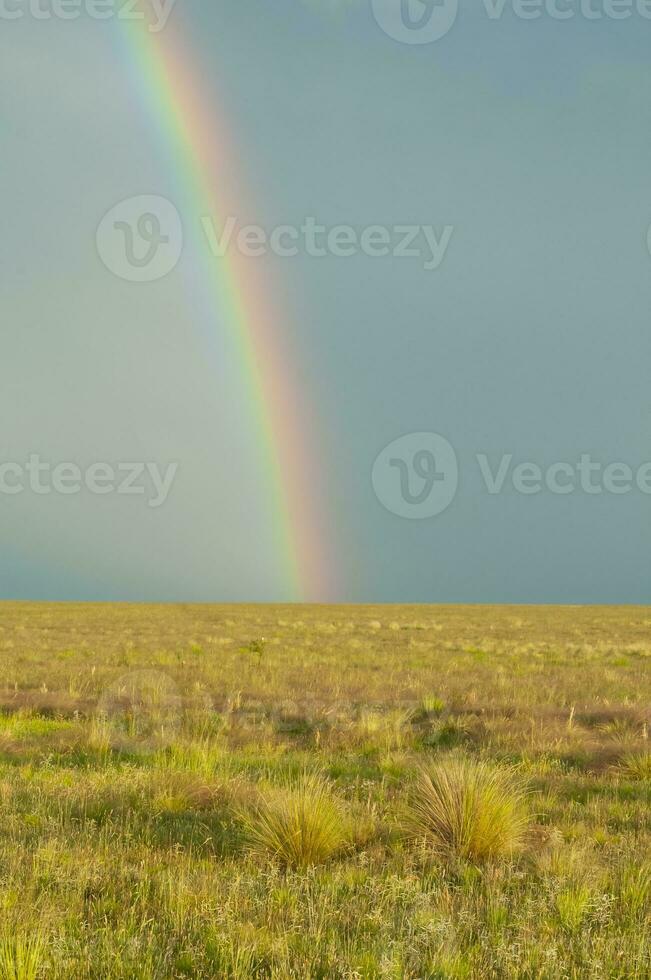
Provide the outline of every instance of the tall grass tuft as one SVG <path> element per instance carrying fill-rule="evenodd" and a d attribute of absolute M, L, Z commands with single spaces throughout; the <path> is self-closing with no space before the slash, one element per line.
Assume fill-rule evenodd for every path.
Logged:
<path fill-rule="evenodd" d="M 318 772 L 308 771 L 287 782 L 270 797 L 261 801 L 256 807 L 241 814 L 249 851 L 260 856 L 270 856 L 286 868 L 302 868 L 324 863 L 342 850 L 349 838 L 347 823 L 341 804 L 333 795 L 328 781 Z"/>
<path fill-rule="evenodd" d="M 576 932 L 582 925 L 589 908 L 591 898 L 591 894 L 587 886 L 575 883 L 561 891 L 556 897 L 556 909 L 560 925 L 568 932 Z"/>
<path fill-rule="evenodd" d="M 651 752 L 646 752 L 630 753 L 623 756 L 618 768 L 620 774 L 626 778 L 636 780 L 647 780 L 651 779 Z"/>
<path fill-rule="evenodd" d="M 619 881 L 618 894 L 619 900 L 624 913 L 634 917 L 651 909 L 651 864 L 629 867 L 624 870 Z"/>
<path fill-rule="evenodd" d="M 0 980 L 36 980 L 39 974 L 43 946 L 42 939 L 38 934 L 26 937 L 5 931 L 0 937 Z"/>
<path fill-rule="evenodd" d="M 450 758 L 421 773 L 410 795 L 405 822 L 406 835 L 441 856 L 466 858 L 479 861 L 513 853 L 522 847 L 529 825 L 526 789 L 512 769 L 498 768 L 466 758 Z"/>

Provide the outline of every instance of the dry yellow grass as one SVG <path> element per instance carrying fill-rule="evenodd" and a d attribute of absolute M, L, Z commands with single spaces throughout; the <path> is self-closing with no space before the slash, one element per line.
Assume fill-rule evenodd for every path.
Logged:
<path fill-rule="evenodd" d="M 481 761 L 453 756 L 435 764 L 420 773 L 411 793 L 405 823 L 409 836 L 439 855 L 481 861 L 502 856 L 510 856 L 523 846 L 529 826 L 526 788 L 513 769 L 491 765 Z"/>

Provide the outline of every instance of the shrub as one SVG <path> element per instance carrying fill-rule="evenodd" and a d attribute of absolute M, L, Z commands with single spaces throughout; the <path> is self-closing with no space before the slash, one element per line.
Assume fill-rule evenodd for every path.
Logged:
<path fill-rule="evenodd" d="M 463 758 L 451 758 L 421 772 L 409 799 L 405 827 L 408 837 L 423 844 L 439 855 L 481 860 L 511 853 L 522 847 L 529 823 L 526 790 L 512 769 L 491 767 L 485 763 Z"/>
<path fill-rule="evenodd" d="M 348 830 L 342 807 L 333 795 L 326 779 L 317 772 L 305 772 L 300 777 L 289 781 L 268 799 L 264 799 L 252 809 L 242 814 L 248 849 L 255 854 L 270 856 L 286 867 L 301 868 L 326 862 L 344 847 L 349 838 Z"/>

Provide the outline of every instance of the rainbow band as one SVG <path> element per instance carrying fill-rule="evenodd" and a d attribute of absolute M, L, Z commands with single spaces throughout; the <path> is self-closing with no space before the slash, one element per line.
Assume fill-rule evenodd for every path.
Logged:
<path fill-rule="evenodd" d="M 316 496 L 307 483 L 316 471 L 306 454 L 309 443 L 299 428 L 305 409 L 290 398 L 299 386 L 287 377 L 288 358 L 281 356 L 279 331 L 274 331 L 259 280 L 241 255 L 222 257 L 217 265 L 205 243 L 201 251 L 206 257 L 206 283 L 210 292 L 209 305 L 220 312 L 219 325 L 227 324 L 235 344 L 245 386 L 242 399 L 248 406 L 265 478 L 264 485 L 270 509 L 274 538 L 274 550 L 280 559 L 283 597 L 291 601 L 324 598 L 328 589 L 323 572 L 321 535 L 312 511 Z M 146 88 L 148 112 L 154 115 L 172 156 L 183 193 L 197 207 L 197 217 L 208 214 L 218 222 L 221 212 L 213 184 L 232 186 L 232 172 L 225 167 L 223 134 L 228 130 L 215 119 L 216 107 L 203 105 L 198 78 L 175 26 L 167 25 L 161 33 L 150 33 L 146 20 L 122 20 L 139 79 Z"/>

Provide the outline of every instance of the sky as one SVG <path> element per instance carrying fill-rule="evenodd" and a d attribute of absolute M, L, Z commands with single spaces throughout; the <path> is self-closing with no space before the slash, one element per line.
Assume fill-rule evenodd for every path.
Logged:
<path fill-rule="evenodd" d="M 309 546 L 314 567 L 327 566 L 328 589 L 302 582 L 304 597 L 323 601 L 372 602 L 647 603 L 651 538 L 651 409 L 649 398 L 651 279 L 651 7 L 640 0 L 560 0 L 543 3 L 392 0 L 177 0 L 169 10 L 140 2 L 160 31 L 149 43 L 185 38 L 185 65 L 233 173 L 208 172 L 217 197 L 235 172 L 240 192 L 226 201 L 240 263 L 269 283 L 274 343 L 287 361 L 308 447 L 303 485 L 317 516 L 318 533 Z M 246 384 L 223 313 L 204 304 L 206 267 L 220 280 L 223 258 L 212 253 L 202 218 L 220 240 L 227 215 L 207 214 L 179 180 L 178 148 L 165 139 L 129 48 L 122 0 L 98 20 L 93 0 L 2 0 L 0 15 L 0 110 L 3 122 L 0 329 L 0 598 L 157 601 L 282 601 L 292 596 L 278 551 L 272 495 L 247 401 Z M 238 247 L 237 234 L 245 225 L 261 230 Z"/>

